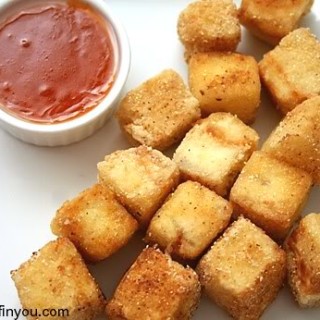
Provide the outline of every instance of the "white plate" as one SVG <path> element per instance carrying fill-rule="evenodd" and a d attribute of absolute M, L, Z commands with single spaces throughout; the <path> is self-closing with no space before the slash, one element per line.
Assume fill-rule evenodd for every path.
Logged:
<path fill-rule="evenodd" d="M 0 304 L 8 308 L 19 308 L 20 305 L 14 285 L 10 278 L 9 271 L 18 267 L 20 263 L 29 258 L 32 252 L 43 246 L 46 242 L 53 238 L 49 225 L 56 209 L 67 199 L 72 197 L 96 181 L 96 163 L 112 151 L 129 146 L 120 132 L 115 121 L 111 119 L 105 127 L 93 136 L 82 142 L 67 147 L 53 148 L 41 148 L 22 143 L 0 129 L 0 175 L 1 213 L 0 232 L 1 236 L 0 247 Z M 142 81 L 168 67 L 174 68 L 186 78 L 187 72 L 183 57 L 183 49 L 178 40 L 176 29 L 177 16 L 189 1 L 155 0 L 108 0 L 109 4 L 122 20 L 127 30 L 132 48 L 132 67 L 126 89 L 134 87 Z M 107 297 L 110 297 L 125 270 L 129 267 L 144 245 L 138 235 L 128 246 L 104 262 L 90 268 L 100 284 Z M 284 317 L 291 320 L 320 320 L 320 309 L 300 310 L 295 303 L 290 292 L 285 287 L 276 300 L 263 315 L 262 320 L 276 320 Z M 279 121 L 280 117 L 263 93 L 263 102 L 254 126 L 258 131 L 263 141 Z M 194 317 L 195 320 L 229 319 L 226 313 L 204 298 Z M 268 50 L 268 46 L 243 31 L 243 40 L 237 50 L 254 55 L 258 59 Z M 315 1 L 312 12 L 303 21 L 303 25 L 309 26 L 316 35 L 320 38 L 320 1 Z M 303 213 L 320 212 L 320 193 L 318 187 L 312 193 Z"/>

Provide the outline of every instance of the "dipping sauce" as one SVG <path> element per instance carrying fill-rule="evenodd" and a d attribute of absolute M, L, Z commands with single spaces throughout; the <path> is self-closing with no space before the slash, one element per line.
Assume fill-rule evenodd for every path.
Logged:
<path fill-rule="evenodd" d="M 106 95 L 113 83 L 115 70 L 115 54 L 110 31 L 99 16 L 87 7 L 64 4 L 47 4 L 42 6 L 21 12 L 4 23 L 0 28 L 0 103 L 3 110 L 16 116 L 33 122 L 52 123 L 64 121 L 81 115 L 96 106 L 101 99 Z"/>

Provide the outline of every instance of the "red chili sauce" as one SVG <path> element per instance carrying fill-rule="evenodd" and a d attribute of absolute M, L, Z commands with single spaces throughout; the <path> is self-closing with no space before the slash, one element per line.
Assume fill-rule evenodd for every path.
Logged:
<path fill-rule="evenodd" d="M 110 33 L 99 17 L 88 8 L 58 4 L 52 4 L 21 12 L 13 17 L 0 27 L 0 102 L 2 109 L 16 116 L 30 121 L 46 123 L 54 123 L 64 121 L 81 115 L 94 107 L 106 94 L 113 84 L 115 68 L 115 55 Z"/>

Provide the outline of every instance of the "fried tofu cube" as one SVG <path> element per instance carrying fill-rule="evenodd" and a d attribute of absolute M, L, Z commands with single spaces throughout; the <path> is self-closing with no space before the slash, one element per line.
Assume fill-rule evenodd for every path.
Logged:
<path fill-rule="evenodd" d="M 200 261 L 196 270 L 199 275 L 200 281 L 207 295 L 218 305 L 227 311 L 234 319 L 251 320 L 259 319 L 263 312 L 275 298 L 284 281 L 286 270 L 285 259 L 285 252 L 260 229 L 248 220 L 241 217 L 229 227 L 220 239 L 216 241 L 209 251 Z"/>
<path fill-rule="evenodd" d="M 313 3 L 313 0 L 294 0 L 296 1 L 288 0 L 263 0 L 265 1 L 257 0 L 242 0 L 239 17 L 242 24 L 253 34 L 262 40 L 272 45 L 278 44 L 281 39 L 297 27 L 301 18 L 308 13 Z"/>
<path fill-rule="evenodd" d="M 102 314 L 105 307 L 105 301 L 102 293 L 89 272 L 80 255 L 73 244 L 66 238 L 59 238 L 56 240 L 52 241 L 47 244 L 16 270 L 11 273 L 14 282 L 23 308 L 26 309 L 38 310 L 38 313 L 42 313 L 46 309 L 53 309 L 63 311 L 64 316 L 58 317 L 45 317 L 49 320 L 61 319 L 76 320 L 88 320 L 93 319 Z M 28 315 L 27 320 L 35 320 L 40 319 L 35 315 Z"/>
<path fill-rule="evenodd" d="M 237 115 L 244 123 L 251 123 L 254 121 L 260 101 L 260 96 L 261 86 L 260 82 L 258 64 L 253 57 L 231 52 L 212 52 L 208 53 L 199 53 L 192 55 L 189 61 L 189 79 L 190 89 L 194 96 L 199 100 L 201 110 L 204 115 L 208 115 L 214 112 L 228 112 Z"/>
<path fill-rule="evenodd" d="M 82 192 L 75 198 L 69 201 L 65 202 L 57 212 L 51 223 L 51 227 L 52 231 L 55 235 L 69 238 L 87 260 L 95 262 L 105 259 L 117 251 L 128 242 L 138 227 L 138 223 L 115 198 L 114 194 L 105 186 L 101 184 L 97 184 Z"/>
<path fill-rule="evenodd" d="M 290 33 L 282 39 L 280 43 L 276 48 L 264 55 L 263 59 L 259 62 L 259 68 L 261 79 L 278 109 L 284 114 L 289 112 L 306 99 L 316 96 L 320 94 L 320 43 L 316 36 L 311 33 L 309 29 L 301 28 Z"/>
<path fill-rule="evenodd" d="M 172 70 L 166 70 L 141 85 L 127 94 L 121 102 L 117 111 L 117 115 L 121 128 L 128 138 L 134 145 L 141 144 L 162 150 L 181 140 L 187 132 L 200 117 L 199 101 L 193 96 L 185 85 L 179 74 Z"/>
<path fill-rule="evenodd" d="M 113 297 L 109 302 L 106 308 L 108 319 L 113 320 L 119 319 L 134 320 L 140 319 L 159 320 L 169 319 L 174 320 L 190 319 L 199 302 L 200 296 L 200 285 L 197 274 L 189 267 L 185 268 L 178 263 L 172 260 L 169 255 L 164 254 L 157 249 L 146 247 L 122 279 L 115 292 Z"/>
<path fill-rule="evenodd" d="M 207 118 L 201 121 L 190 130 L 177 149 L 173 157 L 173 159 L 178 165 L 184 179 L 196 181 L 202 184 L 222 196 L 226 196 L 235 180 L 237 176 L 252 153 L 256 149 L 259 137 L 253 129 L 247 126 L 235 116 L 227 113 L 213 113 Z"/>
<path fill-rule="evenodd" d="M 190 4 L 180 13 L 178 21 L 178 34 L 181 41 L 185 47 L 187 55 L 196 52 L 225 51 L 234 51 L 241 39 L 241 31 L 238 16 L 238 11 L 232 0 L 200 0 Z"/>
<path fill-rule="evenodd" d="M 301 220 L 297 228 L 292 233 L 287 240 L 285 244 L 285 249 L 287 253 L 287 258 L 288 280 L 295 297 L 300 306 L 304 308 L 309 307 L 320 307 L 320 213 L 314 213 L 308 215 Z"/>
<path fill-rule="evenodd" d="M 299 217 L 302 209 L 307 199 L 312 184 L 312 180 L 309 174 L 302 170 L 288 165 L 273 158 L 262 152 L 255 152 L 245 166 L 231 190 L 230 195 L 230 200 L 234 208 L 234 215 L 243 215 L 248 218 L 258 226 L 265 230 L 269 236 L 278 241 L 280 241 L 284 239 L 294 223 Z"/>
<path fill-rule="evenodd" d="M 196 182 L 188 181 L 181 184 L 158 211 L 150 223 L 146 238 L 148 242 L 157 244 L 168 252 L 185 259 L 191 260 L 196 259 L 227 226 L 232 214 L 232 207 L 226 200 L 219 196 L 214 192 Z"/>
<path fill-rule="evenodd" d="M 170 159 L 162 154 L 161 152 L 145 146 L 118 151 L 106 156 L 104 161 L 98 163 L 99 179 L 101 183 L 106 185 L 116 194 L 117 198 L 129 211 L 138 221 L 142 227 L 147 227 L 152 217 L 172 190 L 179 184 L 179 170 L 176 164 Z"/>
<path fill-rule="evenodd" d="M 309 172 L 313 178 L 313 183 L 320 184 L 320 107 L 320 97 L 319 96 L 307 100 L 298 106 L 293 110 L 283 119 L 263 145 L 262 150 L 265 152 L 278 159 Z"/>

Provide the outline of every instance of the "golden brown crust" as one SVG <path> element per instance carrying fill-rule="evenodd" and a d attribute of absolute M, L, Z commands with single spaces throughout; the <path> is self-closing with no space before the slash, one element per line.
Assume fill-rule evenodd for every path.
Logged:
<path fill-rule="evenodd" d="M 14 280 L 18 293 L 23 308 L 36 310 L 50 309 L 57 309 L 59 308 L 68 310 L 70 320 L 91 320 L 102 314 L 105 305 L 105 301 L 102 293 L 87 268 L 81 257 L 72 243 L 66 238 L 60 238 L 50 242 L 31 257 L 28 261 L 24 263 L 16 270 L 12 272 L 12 279 Z M 61 320 L 66 319 L 66 317 L 45 317 L 49 320 Z M 37 317 L 28 316 L 28 320 L 37 320 Z"/>
<path fill-rule="evenodd" d="M 287 115 L 273 132 L 263 145 L 262 150 L 273 157 L 309 172 L 313 179 L 313 183 L 320 184 L 320 101 L 320 97 L 315 97 L 304 102 L 298 106 Z"/>
<path fill-rule="evenodd" d="M 201 110 L 205 116 L 213 112 L 229 112 L 238 116 L 244 123 L 253 123 L 260 101 L 260 92 L 261 88 L 259 74 L 258 65 L 253 57 L 231 52 L 211 52 L 209 53 L 200 53 L 192 55 L 189 61 L 189 78 L 190 90 L 199 101 Z"/>
<path fill-rule="evenodd" d="M 265 230 L 272 238 L 278 241 L 282 241 L 290 230 L 295 221 L 299 218 L 300 213 L 305 203 L 312 185 L 312 180 L 309 174 L 299 169 L 295 168 L 277 160 L 262 152 L 255 152 L 245 166 L 231 190 L 230 195 L 230 200 L 234 208 L 234 215 L 243 215 L 251 220 L 258 226 Z"/>
<path fill-rule="evenodd" d="M 137 222 L 115 198 L 114 194 L 106 187 L 100 184 L 96 184 L 82 192 L 74 199 L 65 202 L 57 212 L 55 217 L 51 223 L 51 228 L 53 233 L 58 236 L 68 237 L 76 246 L 86 259 L 94 262 L 102 260 L 108 257 L 117 251 L 127 243 L 138 227 Z"/>
<path fill-rule="evenodd" d="M 189 131 L 186 136 L 176 150 L 173 159 L 179 167 L 183 178 L 196 181 L 204 185 L 218 194 L 224 196 L 228 193 L 236 177 L 244 166 L 245 162 L 256 148 L 259 137 L 253 129 L 247 126 L 242 122 L 237 117 L 227 113 L 213 113 L 207 118 L 202 120 Z"/>
<path fill-rule="evenodd" d="M 173 161 L 162 154 L 161 152 L 145 146 L 140 147 L 124 150 L 120 150 L 106 156 L 104 161 L 98 163 L 99 179 L 101 183 L 109 187 L 115 194 L 117 198 L 129 211 L 138 221 L 143 228 L 148 226 L 149 222 L 156 211 L 161 205 L 169 193 L 178 185 L 180 177 L 178 166 Z"/>
<path fill-rule="evenodd" d="M 249 221 L 243 218 L 240 218 L 230 226 L 219 240 L 215 242 L 211 249 L 200 261 L 196 270 L 199 275 L 200 281 L 208 296 L 216 303 L 232 315 L 235 319 L 252 320 L 258 319 L 266 308 L 275 298 L 284 281 L 285 275 L 285 253 L 264 232 Z"/>
<path fill-rule="evenodd" d="M 242 0 L 239 14 L 240 22 L 255 35 L 259 38 L 273 45 L 278 44 L 281 39 L 297 27 L 301 18 L 307 13 L 308 13 L 313 3 L 313 0 Z"/>
<path fill-rule="evenodd" d="M 178 34 L 187 51 L 187 55 L 197 52 L 220 51 L 234 51 L 240 41 L 241 33 L 238 17 L 238 12 L 232 0 L 200 0 L 189 4 L 181 13 L 178 20 Z"/>
<path fill-rule="evenodd" d="M 301 28 L 290 33 L 282 39 L 280 43 L 276 48 L 264 55 L 263 59 L 259 62 L 259 70 L 262 81 L 269 92 L 273 100 L 281 112 L 285 114 L 294 109 L 299 104 L 305 100 L 320 94 L 320 75 L 319 71 L 320 67 L 320 43 L 316 37 L 311 33 L 309 29 Z M 294 63 L 288 63 L 288 61 L 294 61 Z"/>
<path fill-rule="evenodd" d="M 188 181 L 179 186 L 158 211 L 152 220 L 147 231 L 145 240 L 150 243 L 155 243 L 159 245 L 169 253 L 175 256 L 190 260 L 196 259 L 227 226 L 231 217 L 232 211 L 231 205 L 225 200 L 212 191 L 196 182 Z"/>
<path fill-rule="evenodd" d="M 199 103 L 192 95 L 183 82 L 182 78 L 174 70 L 165 70 L 158 75 L 150 79 L 128 93 L 120 103 L 117 113 L 118 120 L 123 131 L 129 139 L 134 145 L 143 144 L 157 149 L 162 150 L 181 140 L 185 134 L 200 117 Z"/>
<path fill-rule="evenodd" d="M 197 307 L 200 297 L 200 284 L 196 274 L 191 268 L 185 268 L 176 262 L 172 261 L 170 257 L 153 248 L 145 248 L 136 261 L 122 279 L 115 292 L 113 297 L 109 302 L 106 309 L 108 319 L 112 320 L 116 319 L 131 320 L 143 319 L 158 320 L 172 319 L 173 320 L 186 320 L 191 318 L 193 312 Z"/>
<path fill-rule="evenodd" d="M 287 255 L 288 281 L 295 297 L 300 306 L 304 308 L 320 306 L 320 213 L 312 213 L 314 214 L 309 214 L 301 220 L 298 226 L 287 239 L 285 244 L 285 248 Z"/>

